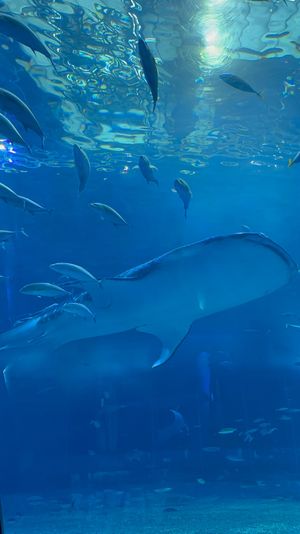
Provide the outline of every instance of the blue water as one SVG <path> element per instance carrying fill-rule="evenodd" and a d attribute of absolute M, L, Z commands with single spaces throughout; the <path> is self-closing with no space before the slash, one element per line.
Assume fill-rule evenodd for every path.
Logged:
<path fill-rule="evenodd" d="M 47 58 L 0 33 L 0 85 L 24 100 L 36 116 L 45 135 L 45 149 L 36 134 L 25 130 L 13 115 L 7 114 L 32 148 L 32 154 L 0 133 L 0 181 L 18 193 L 53 211 L 34 215 L 1 201 L 0 228 L 17 231 L 16 236 L 0 248 L 0 332 L 9 331 L 18 320 L 37 314 L 56 300 L 20 294 L 22 286 L 34 282 L 66 283 L 48 265 L 59 261 L 81 265 L 102 281 L 175 248 L 215 236 L 248 231 L 266 234 L 300 263 L 299 228 L 300 181 L 298 164 L 288 168 L 288 160 L 299 152 L 299 0 L 261 2 L 221 0 L 215 3 L 192 0 L 104 0 L 96 3 L 88 1 L 14 0 L 1 3 L 1 12 L 9 13 L 30 27 L 49 49 L 56 71 Z M 151 369 L 160 351 L 160 339 L 130 330 L 105 338 L 78 340 L 55 351 L 46 349 L 48 336 L 37 352 L 31 337 L 11 352 L 1 346 L 0 357 L 1 371 L 7 368 L 9 379 L 0 378 L 0 491 L 6 532 L 114 533 L 169 532 L 192 533 L 297 532 L 297 506 L 300 494 L 300 331 L 289 324 L 300 325 L 299 283 L 297 279 L 266 296 L 197 320 L 173 356 L 162 366 Z M 159 97 L 155 113 L 137 50 L 138 37 L 146 39 L 155 58 L 159 76 Z M 92 170 L 85 189 L 80 195 L 72 151 L 75 143 L 88 154 Z M 111 205 L 128 223 L 116 228 L 89 206 L 92 201 Z M 262 97 L 227 86 L 218 76 L 229 71 L 249 82 Z M 186 216 L 173 183 L 178 177 L 186 181 L 193 193 Z M 153 172 L 160 185 L 148 184 L 137 167 L 140 155 L 146 155 L 157 169 Z M 266 517 L 268 506 L 273 506 L 273 523 Z M 176 325 L 177 315 L 166 319 Z M 248 520 L 257 514 L 257 525 Z M 225 273 L 219 264 L 219 278 Z"/>

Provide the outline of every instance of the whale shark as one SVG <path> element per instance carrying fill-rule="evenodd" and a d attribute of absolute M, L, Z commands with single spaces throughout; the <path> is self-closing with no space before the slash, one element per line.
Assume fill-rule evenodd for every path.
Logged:
<path fill-rule="evenodd" d="M 0 350 L 40 345 L 47 346 L 47 350 L 54 350 L 67 343 L 86 338 L 95 338 L 134 330 L 155 336 L 160 342 L 160 349 L 152 366 L 156 367 L 166 362 L 176 351 L 188 334 L 195 320 L 238 306 L 265 296 L 277 290 L 290 282 L 298 272 L 297 264 L 283 248 L 263 234 L 244 232 L 233 234 L 213 237 L 191 244 L 182 246 L 115 276 L 89 286 L 90 301 L 88 305 L 95 317 L 95 321 L 83 321 L 81 317 L 64 313 L 62 304 L 55 304 L 43 310 L 0 335 Z"/>

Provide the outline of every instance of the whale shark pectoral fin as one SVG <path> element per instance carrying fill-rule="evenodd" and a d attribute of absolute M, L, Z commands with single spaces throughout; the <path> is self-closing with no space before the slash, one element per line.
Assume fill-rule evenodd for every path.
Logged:
<path fill-rule="evenodd" d="M 157 367 L 165 363 L 176 351 L 187 336 L 188 336 L 191 326 L 190 324 L 182 324 L 174 326 L 173 324 L 158 323 L 154 324 L 143 326 L 138 328 L 139 331 L 150 334 L 158 338 L 161 342 L 163 346 L 159 357 L 152 366 L 152 368 Z"/>

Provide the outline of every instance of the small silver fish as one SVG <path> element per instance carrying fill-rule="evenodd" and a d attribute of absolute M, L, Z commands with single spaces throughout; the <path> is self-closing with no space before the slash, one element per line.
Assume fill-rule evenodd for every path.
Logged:
<path fill-rule="evenodd" d="M 20 293 L 27 295 L 31 295 L 39 297 L 55 297 L 53 298 L 62 297 L 67 297 L 70 293 L 55 284 L 39 282 L 40 283 L 31 283 L 24 286 L 20 289 Z"/>
<path fill-rule="evenodd" d="M 88 157 L 84 151 L 79 146 L 75 144 L 73 147 L 73 151 L 75 164 L 77 171 L 79 179 L 79 192 L 82 192 L 85 188 L 87 182 L 89 178 L 91 166 Z"/>
<path fill-rule="evenodd" d="M 19 195 L 20 206 L 18 207 L 21 207 L 26 211 L 33 215 L 39 213 L 47 213 L 51 214 L 53 211 L 53 209 L 46 208 L 34 201 L 26 197 L 20 196 Z"/>
<path fill-rule="evenodd" d="M 232 427 L 225 427 L 221 429 L 218 432 L 218 434 L 223 435 L 227 435 L 235 433 L 237 429 Z"/>
<path fill-rule="evenodd" d="M 95 323 L 96 321 L 96 317 L 86 305 L 76 302 L 68 302 L 63 305 L 62 308 L 63 311 L 71 314 L 75 316 L 80 317 L 84 319 L 92 319 Z"/>
<path fill-rule="evenodd" d="M 0 107 L 3 111 L 8 112 L 13 114 L 16 118 L 23 126 L 26 130 L 29 129 L 33 131 L 41 138 L 42 142 L 42 146 L 44 149 L 44 135 L 38 122 L 36 118 L 30 109 L 19 97 L 3 88 L 0 88 Z"/>
<path fill-rule="evenodd" d="M 138 46 L 139 54 L 144 74 L 152 95 L 153 101 L 153 113 L 155 109 L 158 97 L 158 75 L 156 63 L 155 59 L 149 47 L 145 41 L 140 38 L 138 42 Z"/>
<path fill-rule="evenodd" d="M 158 180 L 154 177 L 153 172 L 153 170 L 157 170 L 155 166 L 151 165 L 149 159 L 145 156 L 140 156 L 139 161 L 139 168 L 142 174 L 146 180 L 148 184 L 152 182 L 158 185 L 160 185 L 159 184 Z"/>
<path fill-rule="evenodd" d="M 91 205 L 90 206 L 94 208 L 98 211 L 99 211 L 101 216 L 101 220 L 106 220 L 112 223 L 114 226 L 127 225 L 127 223 L 123 217 L 114 209 L 112 207 L 102 203 L 94 202 L 89 204 Z"/>
<path fill-rule="evenodd" d="M 9 119 L 2 114 L 0 114 L 0 137 L 1 137 L 9 141 L 14 144 L 18 144 L 23 146 L 27 149 L 29 153 L 31 153 L 31 149 L 27 143 L 26 143 L 21 134 Z M 0 17 L 1 19 L 1 14 Z"/>
<path fill-rule="evenodd" d="M 42 42 L 29 27 L 12 16 L 1 12 L 0 17 L 0 32 L 10 38 L 30 48 L 34 53 L 39 52 L 40 53 L 50 60 L 55 69 L 55 66 L 51 57 L 50 53 L 46 47 Z"/>
<path fill-rule="evenodd" d="M 84 268 L 78 265 L 70 263 L 66 263 L 60 262 L 62 263 L 55 263 L 48 266 L 55 271 L 63 275 L 64 276 L 72 278 L 81 282 L 93 282 L 98 284 L 99 282 L 91 273 Z"/>
<path fill-rule="evenodd" d="M 173 191 L 177 192 L 182 201 L 184 206 L 185 218 L 187 218 L 187 211 L 192 197 L 192 193 L 190 188 L 186 181 L 180 178 L 174 181 L 174 186 Z"/>

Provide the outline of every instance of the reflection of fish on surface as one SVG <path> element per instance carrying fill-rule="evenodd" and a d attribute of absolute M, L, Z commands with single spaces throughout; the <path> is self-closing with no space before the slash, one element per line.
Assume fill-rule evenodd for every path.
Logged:
<path fill-rule="evenodd" d="M 45 313 L 31 319 L 0 336 L 0 347 L 21 347 L 43 334 L 44 340 L 54 348 L 74 340 L 109 335 L 134 329 L 157 337 L 163 346 L 154 366 L 160 365 L 169 359 L 188 334 L 192 323 L 197 319 L 240 305 L 267 295 L 287 284 L 298 273 L 297 266 L 287 253 L 278 245 L 262 234 L 241 233 L 210 238 L 200 242 L 178 248 L 110 279 L 103 280 L 101 285 L 90 291 L 92 298 L 89 308 L 96 318 L 96 322 L 84 321 L 80 318 L 57 312 L 48 317 Z"/>

